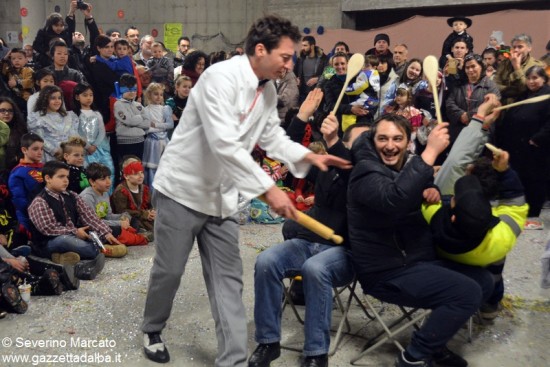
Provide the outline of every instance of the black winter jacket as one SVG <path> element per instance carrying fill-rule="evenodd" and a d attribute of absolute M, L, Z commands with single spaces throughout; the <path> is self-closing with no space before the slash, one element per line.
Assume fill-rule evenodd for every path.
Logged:
<path fill-rule="evenodd" d="M 348 190 L 348 210 L 349 238 L 356 272 L 364 290 L 365 290 L 387 271 L 395 270 L 420 261 L 430 261 L 435 259 L 435 251 L 429 227 L 421 212 L 421 206 L 423 199 L 423 192 L 426 188 L 433 187 L 433 168 L 425 163 L 419 156 L 411 156 L 398 173 L 383 164 L 374 149 L 370 132 L 359 137 L 352 148 L 354 167 L 351 174 Z"/>
<path fill-rule="evenodd" d="M 315 183 L 314 189 L 315 193 L 315 199 L 313 207 L 307 212 L 310 216 L 334 230 L 336 234 L 343 236 L 345 241 L 343 245 L 347 246 L 347 224 L 346 205 L 347 187 L 350 171 L 331 167 L 325 172 L 321 171 L 316 167 L 312 167 L 306 179 Z M 288 133 L 291 138 L 297 142 L 301 142 L 304 134 L 304 130 L 306 123 L 295 117 L 289 126 Z M 300 226 L 298 230 L 297 237 L 312 242 L 334 245 L 334 243 L 319 236 L 304 227 Z M 344 145 L 340 139 L 338 142 L 328 149 L 328 153 L 344 159 L 349 160 L 351 155 L 349 150 Z"/>
<path fill-rule="evenodd" d="M 520 175 L 523 179 L 528 178 L 532 182 L 534 181 L 545 180 L 550 169 L 548 162 L 548 154 L 550 150 L 550 100 L 546 100 L 537 103 L 527 104 L 512 108 L 505 112 L 503 118 L 496 123 L 495 129 L 496 145 L 510 153 L 510 164 Z M 540 90 L 535 93 L 524 92 L 518 100 L 522 100 L 542 95 L 550 94 L 550 86 L 545 85 Z M 536 144 L 536 146 L 529 144 L 530 139 Z"/>

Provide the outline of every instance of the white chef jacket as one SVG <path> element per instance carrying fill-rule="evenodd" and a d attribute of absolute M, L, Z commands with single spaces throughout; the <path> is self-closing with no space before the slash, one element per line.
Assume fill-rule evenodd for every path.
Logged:
<path fill-rule="evenodd" d="M 217 63 L 207 68 L 191 91 L 188 102 L 170 142 L 162 156 L 153 183 L 154 188 L 182 205 L 205 214 L 224 218 L 236 213 L 239 193 L 246 199 L 251 199 L 264 193 L 275 183 L 252 158 L 250 154 L 256 144 L 266 151 L 268 156 L 285 163 L 294 176 L 303 178 L 311 166 L 302 160 L 309 150 L 303 146 L 290 140 L 281 127 L 276 107 L 277 95 L 273 83 L 266 83 L 259 87 L 259 81 L 252 68 L 247 55 L 233 57 L 226 61 Z"/>

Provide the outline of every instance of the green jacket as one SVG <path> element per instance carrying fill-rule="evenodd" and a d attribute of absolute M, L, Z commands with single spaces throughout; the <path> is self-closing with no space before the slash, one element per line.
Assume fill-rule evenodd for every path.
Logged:
<path fill-rule="evenodd" d="M 0 121 L 0 171 L 4 170 L 6 167 L 6 146 L 9 140 L 10 133 L 10 129 L 9 125 L 5 122 L 1 120 Z"/>
<path fill-rule="evenodd" d="M 531 56 L 528 56 L 521 66 L 520 70 L 515 71 L 509 59 L 507 59 L 501 62 L 494 76 L 493 80 L 497 85 L 501 92 L 502 104 L 508 104 L 514 102 L 520 94 L 526 91 L 526 79 L 525 72 L 532 66 L 536 65 L 544 67 L 544 64 Z"/>

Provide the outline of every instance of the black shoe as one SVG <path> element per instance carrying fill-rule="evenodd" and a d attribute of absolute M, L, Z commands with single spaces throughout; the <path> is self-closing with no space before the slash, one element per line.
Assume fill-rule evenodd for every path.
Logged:
<path fill-rule="evenodd" d="M 302 367 L 328 367 L 328 356 L 329 355 L 325 354 L 324 355 L 320 355 L 316 356 L 306 357 L 302 363 Z"/>
<path fill-rule="evenodd" d="M 395 362 L 395 367 L 432 367 L 432 365 L 430 361 L 426 361 L 422 360 L 418 361 L 411 361 L 407 360 L 404 354 L 406 352 L 401 352 L 398 356 Z"/>
<path fill-rule="evenodd" d="M 250 357 L 248 367 L 269 367 L 271 361 L 277 359 L 280 355 L 280 342 L 265 344 L 259 344 Z"/>
<path fill-rule="evenodd" d="M 65 290 L 69 291 L 72 290 L 77 290 L 79 287 L 80 283 L 80 279 L 77 278 L 75 274 L 75 266 L 71 265 L 64 265 L 63 270 L 60 274 L 60 278 Z"/>
<path fill-rule="evenodd" d="M 502 306 L 500 302 L 494 304 L 485 303 L 480 307 L 479 311 L 482 318 L 482 319 L 487 320 L 494 320 L 499 314 L 502 309 Z"/>
<path fill-rule="evenodd" d="M 22 299 L 20 294 L 18 288 L 9 282 L 2 284 L 1 291 L 0 304 L 3 308 L 5 307 L 7 311 L 16 313 L 23 314 L 27 311 L 28 307 L 27 303 Z"/>
<path fill-rule="evenodd" d="M 80 280 L 75 276 L 75 265 L 63 265 L 55 263 L 48 259 L 31 255 L 27 257 L 29 263 L 30 271 L 33 274 L 41 275 L 45 273 L 48 269 L 53 269 L 59 273 L 59 277 L 63 286 L 65 290 L 77 290 L 80 284 Z"/>
<path fill-rule="evenodd" d="M 100 253 L 95 259 L 91 260 L 82 260 L 77 264 L 75 266 L 75 275 L 78 279 L 85 280 L 91 280 L 95 279 L 102 270 L 104 266 L 105 262 L 105 258 L 104 254 Z"/>
<path fill-rule="evenodd" d="M 433 360 L 436 365 L 442 367 L 464 367 L 468 366 L 468 362 L 457 354 L 453 352 L 446 347 L 444 347 L 441 351 L 433 355 Z"/>
<path fill-rule="evenodd" d="M 53 295 L 59 295 L 63 292 L 64 288 L 61 281 L 59 273 L 53 269 L 47 269 L 42 276 L 40 276 L 38 281 L 32 284 L 31 293 L 33 295 L 46 295 L 44 296 Z"/>
<path fill-rule="evenodd" d="M 144 333 L 144 345 L 143 349 L 145 354 L 147 358 L 155 362 L 160 363 L 166 363 L 170 361 L 170 356 L 168 351 L 164 343 L 161 338 L 160 333 Z"/>

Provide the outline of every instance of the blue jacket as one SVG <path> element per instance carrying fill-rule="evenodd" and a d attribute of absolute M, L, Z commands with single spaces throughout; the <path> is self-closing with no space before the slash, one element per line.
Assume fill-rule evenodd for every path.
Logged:
<path fill-rule="evenodd" d="M 8 186 L 13 198 L 13 203 L 16 209 L 16 215 L 19 222 L 21 224 L 28 230 L 30 230 L 29 224 L 30 220 L 28 216 L 27 208 L 34 197 L 42 188 L 43 179 L 42 174 L 43 163 L 26 163 L 20 162 L 12 171 L 9 177 Z"/>

